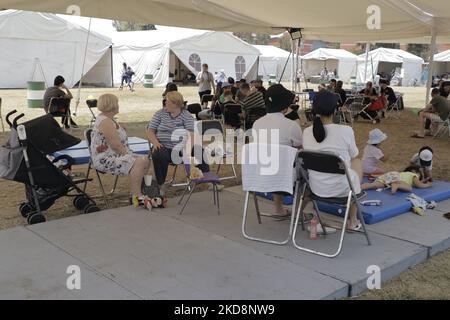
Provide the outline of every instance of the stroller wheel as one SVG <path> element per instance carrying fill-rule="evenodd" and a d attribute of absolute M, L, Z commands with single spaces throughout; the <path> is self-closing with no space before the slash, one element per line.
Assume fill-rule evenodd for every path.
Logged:
<path fill-rule="evenodd" d="M 75 197 L 75 198 L 73 202 L 74 207 L 79 210 L 83 210 L 90 204 L 90 200 L 86 197 L 82 195 Z"/>
<path fill-rule="evenodd" d="M 27 218 L 32 211 L 33 211 L 33 207 L 28 203 L 22 203 L 19 208 L 19 210 L 21 214 L 24 218 Z"/>
<path fill-rule="evenodd" d="M 36 213 L 38 214 L 30 215 L 28 216 L 27 220 L 29 225 L 33 225 L 42 223 L 46 222 L 46 219 L 44 215 L 40 214 Z"/>
<path fill-rule="evenodd" d="M 89 214 L 97 212 L 101 211 L 100 210 L 97 206 L 89 204 L 90 205 L 87 205 L 84 209 L 84 214 Z"/>

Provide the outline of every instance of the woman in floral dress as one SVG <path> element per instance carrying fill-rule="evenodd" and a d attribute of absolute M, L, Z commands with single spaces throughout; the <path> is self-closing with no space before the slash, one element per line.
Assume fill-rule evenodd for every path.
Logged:
<path fill-rule="evenodd" d="M 91 153 L 93 167 L 100 172 L 107 173 L 117 176 L 129 176 L 130 180 L 130 192 L 133 199 L 137 198 L 141 206 L 144 202 L 144 197 L 141 191 L 141 185 L 144 177 L 148 171 L 150 163 L 148 157 L 133 154 L 128 145 L 126 129 L 116 122 L 114 118 L 119 112 L 118 98 L 112 94 L 103 94 L 98 100 L 98 110 L 102 112 L 97 118 L 92 132 Z"/>

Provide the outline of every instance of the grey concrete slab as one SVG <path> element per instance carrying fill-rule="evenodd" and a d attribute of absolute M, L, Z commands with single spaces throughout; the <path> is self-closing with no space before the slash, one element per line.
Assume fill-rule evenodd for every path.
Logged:
<path fill-rule="evenodd" d="M 352 286 L 352 293 L 356 295 L 367 289 L 366 284 L 368 277 L 367 268 L 372 265 L 378 265 L 382 270 L 382 280 L 386 281 L 399 274 L 414 265 L 427 260 L 427 248 L 416 244 L 371 232 L 373 245 L 369 247 L 364 237 L 358 234 L 348 234 L 345 239 L 344 248 L 341 255 L 334 259 L 327 259 L 298 251 L 292 245 L 280 247 L 249 241 L 242 237 L 240 228 L 242 216 L 243 202 L 243 194 L 236 189 L 231 192 L 225 191 L 221 193 L 224 214 L 219 217 L 211 207 L 209 194 L 196 194 L 182 217 L 177 215 L 177 208 L 168 209 L 164 214 L 170 214 L 173 218 L 204 229 L 209 232 L 218 234 L 253 248 L 271 256 L 290 261 L 298 265 L 345 282 Z M 258 226 L 253 209 L 251 209 L 249 232 L 255 232 L 260 235 L 266 235 L 280 240 L 282 235 L 288 231 L 288 222 L 277 222 L 266 218 L 262 226 Z M 299 238 L 316 248 L 320 247 L 324 250 L 331 250 L 337 248 L 337 235 L 315 241 L 306 241 L 307 235 L 303 234 Z M 269 202 L 261 202 L 263 210 L 269 211 L 272 207 Z"/>
<path fill-rule="evenodd" d="M 31 227 L 32 230 L 93 268 L 99 273 L 111 278 L 117 283 L 144 298 L 155 299 L 328 299 L 345 297 L 348 293 L 348 285 L 344 283 L 293 263 L 288 260 L 276 258 L 237 242 L 225 238 L 219 233 L 208 232 L 192 225 L 176 220 L 169 216 L 170 209 L 152 213 L 130 207 L 86 216 L 80 216 Z M 227 211 L 224 217 L 230 216 Z"/>
<path fill-rule="evenodd" d="M 394 238 L 400 239 L 425 246 L 429 249 L 429 255 L 432 256 L 437 254 L 450 248 L 450 220 L 444 218 L 442 212 L 434 210 L 427 210 L 425 216 L 418 216 L 411 212 L 398 216 L 395 218 L 373 225 L 369 226 L 369 230 L 384 235 Z"/>
<path fill-rule="evenodd" d="M 0 232 L 0 299 L 6 300 L 11 299 L 116 299 L 137 299 L 137 296 L 110 280 L 98 274 L 92 269 L 83 264 L 78 260 L 44 240 L 25 228 L 16 228 Z M 74 265 L 80 266 L 81 284 L 81 290 L 72 290 L 67 289 L 66 281 L 69 276 L 66 272 L 68 267 Z"/>

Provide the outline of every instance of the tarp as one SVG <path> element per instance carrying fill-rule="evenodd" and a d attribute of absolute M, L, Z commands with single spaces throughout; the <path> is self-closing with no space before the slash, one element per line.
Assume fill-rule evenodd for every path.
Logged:
<path fill-rule="evenodd" d="M 359 55 L 358 64 L 357 83 L 363 83 L 365 78 L 368 81 L 374 81 L 373 76 L 382 72 L 389 73 L 396 68 L 402 68 L 402 86 L 410 86 L 421 79 L 424 61 L 421 57 L 416 56 L 403 50 L 397 49 L 379 48 L 369 52 L 369 57 L 366 77 L 364 76 L 366 68 L 366 54 Z"/>
<path fill-rule="evenodd" d="M 354 54 L 342 49 L 337 49 L 321 48 L 303 56 L 302 59 L 303 72 L 307 78 L 308 77 L 318 75 L 326 67 L 329 72 L 337 71 L 337 79 L 341 80 L 346 83 L 350 83 L 351 77 L 356 76 L 357 59 L 359 58 Z"/>
<path fill-rule="evenodd" d="M 289 52 L 277 47 L 268 45 L 253 45 L 260 53 L 258 75 L 263 77 L 266 81 L 271 75 L 276 76 L 277 79 L 280 79 L 281 75 L 283 74 L 282 80 L 286 81 L 291 79 L 292 69 L 292 64 L 293 60 Z M 286 68 L 284 74 L 282 73 L 286 65 Z"/>
<path fill-rule="evenodd" d="M 435 63 L 436 61 L 436 66 L 435 70 L 434 75 L 441 76 L 445 73 L 449 73 L 450 71 L 450 50 L 446 50 L 448 51 L 445 51 L 435 55 L 434 57 Z"/>
<path fill-rule="evenodd" d="M 53 14 L 47 14 L 10 10 L 0 12 L 0 70 L 2 75 L 0 79 L 0 88 L 25 88 L 32 75 L 35 64 L 35 57 L 39 59 L 48 85 L 53 85 L 54 76 L 63 75 L 69 88 L 74 85 L 80 80 L 87 35 L 87 30 L 69 22 Z M 105 85 L 111 85 L 111 62 L 107 57 L 110 53 L 111 39 L 92 32 L 90 38 L 85 65 L 84 74 L 89 73 L 89 81 L 94 84 Z M 39 68 L 36 68 L 35 80 L 44 80 Z M 96 69 L 97 63 L 102 60 L 101 64 Z"/>
<path fill-rule="evenodd" d="M 227 32 L 218 32 L 166 27 L 159 27 L 159 29 L 151 31 L 119 32 L 113 35 L 114 69 L 114 82 L 120 84 L 122 65 L 125 61 L 136 73 L 135 82 L 142 82 L 146 74 L 153 74 L 155 86 L 163 86 L 168 83 L 170 73 L 176 74 L 186 72 L 185 67 L 196 76 L 200 72 L 201 64 L 207 63 L 212 74 L 224 70 L 227 77 L 239 78 L 248 76 L 250 80 L 256 77 L 255 67 L 259 56 L 259 51 L 252 46 Z M 182 65 L 178 65 L 177 60 L 181 61 Z"/>
<path fill-rule="evenodd" d="M 79 14 L 87 16 L 166 25 L 223 31 L 244 31 L 277 34 L 286 27 L 303 27 L 303 34 L 308 39 L 318 39 L 328 41 L 358 42 L 429 37 L 432 27 L 439 37 L 450 36 L 450 7 L 447 0 L 341 0 L 338 5 L 333 0 L 290 0 L 270 1 L 250 0 L 198 0 L 194 1 L 178 0 L 127 0 L 88 0 L 2 0 L 1 6 L 5 8 L 25 9 L 43 12 L 66 13 L 76 8 Z M 373 29 L 369 23 L 374 13 L 380 12 L 381 25 Z"/>

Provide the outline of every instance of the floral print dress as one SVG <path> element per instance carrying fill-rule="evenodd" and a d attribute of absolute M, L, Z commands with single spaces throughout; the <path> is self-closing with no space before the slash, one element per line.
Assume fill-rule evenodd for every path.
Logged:
<path fill-rule="evenodd" d="M 123 144 L 129 153 L 125 155 L 119 155 L 109 146 L 104 135 L 99 130 L 100 125 L 107 117 L 103 115 L 99 115 L 96 120 L 92 133 L 91 140 L 91 154 L 93 167 L 97 170 L 104 173 L 109 173 L 116 176 L 130 175 L 129 174 L 136 160 L 136 156 L 132 152 L 129 147 L 127 134 L 124 128 L 119 125 L 118 123 L 113 120 L 116 126 L 118 135 L 122 144 Z"/>

